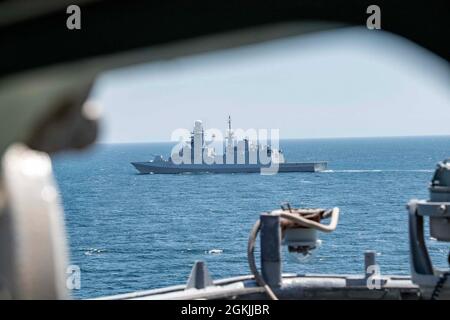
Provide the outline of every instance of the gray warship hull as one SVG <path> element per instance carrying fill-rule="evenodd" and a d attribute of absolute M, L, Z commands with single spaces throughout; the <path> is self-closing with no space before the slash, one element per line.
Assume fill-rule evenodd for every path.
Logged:
<path fill-rule="evenodd" d="M 176 164 L 167 161 L 163 162 L 156 162 L 149 161 L 145 162 L 134 162 L 130 163 L 142 174 L 168 174 L 191 173 L 260 173 L 262 168 L 269 168 L 269 165 L 255 164 L 210 164 L 212 165 L 204 164 Z M 300 163 L 282 163 L 278 164 L 277 172 L 319 172 L 327 169 L 327 162 L 302 162 Z"/>

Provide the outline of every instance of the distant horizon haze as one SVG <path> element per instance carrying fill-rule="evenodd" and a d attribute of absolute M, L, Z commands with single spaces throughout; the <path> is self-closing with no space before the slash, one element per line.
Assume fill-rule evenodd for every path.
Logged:
<path fill-rule="evenodd" d="M 429 135 L 418 135 L 400 136 L 402 135 L 396 136 L 364 136 L 342 137 L 323 137 L 301 138 L 281 138 L 280 141 L 293 141 L 300 140 L 304 141 L 313 140 L 346 140 L 369 139 L 403 139 L 426 138 L 450 138 L 450 134 L 444 135 L 439 135 L 431 134 Z M 165 140 L 159 141 L 139 141 L 137 142 L 133 141 L 117 142 L 99 141 L 94 144 L 157 144 L 159 143 L 164 144 L 173 143 L 177 143 L 177 141 Z"/>

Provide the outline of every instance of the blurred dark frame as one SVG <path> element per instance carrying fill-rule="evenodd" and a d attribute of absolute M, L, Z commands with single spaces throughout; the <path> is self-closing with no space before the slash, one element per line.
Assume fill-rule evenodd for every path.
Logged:
<path fill-rule="evenodd" d="M 313 0 L 257 1 L 251 0 L 241 1 L 175 0 L 153 1 L 80 0 L 76 1 L 56 0 L 35 0 L 31 1 L 17 0 L 2 0 L 0 4 L 0 36 L 1 42 L 0 77 L 53 64 L 67 62 L 145 47 L 151 47 L 211 35 L 272 24 L 290 22 L 299 22 L 312 20 L 365 26 L 367 17 L 366 8 L 373 4 L 380 6 L 382 29 L 402 36 L 424 47 L 447 60 L 450 58 L 450 3 L 446 1 L 428 1 L 417 4 L 406 1 L 385 1 L 339 0 L 331 1 Z M 82 29 L 75 31 L 68 30 L 65 26 L 67 17 L 66 8 L 70 4 L 79 4 L 82 11 Z"/>

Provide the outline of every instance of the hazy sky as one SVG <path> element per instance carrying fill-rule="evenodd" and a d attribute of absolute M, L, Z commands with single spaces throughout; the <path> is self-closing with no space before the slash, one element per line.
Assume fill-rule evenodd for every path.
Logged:
<path fill-rule="evenodd" d="M 173 130 L 179 128 L 191 129 L 196 118 L 203 120 L 205 127 L 225 129 L 228 113 L 232 116 L 234 127 L 245 129 L 252 128 L 279 128 L 281 138 L 358 137 L 373 136 L 450 135 L 450 71 L 447 62 L 429 57 L 423 50 L 413 47 L 396 37 L 384 36 L 378 31 L 358 31 L 354 29 L 349 31 L 313 36 L 299 37 L 277 40 L 255 45 L 118 70 L 105 74 L 98 82 L 93 95 L 103 104 L 103 128 L 100 138 L 100 142 L 138 142 L 169 141 Z"/>

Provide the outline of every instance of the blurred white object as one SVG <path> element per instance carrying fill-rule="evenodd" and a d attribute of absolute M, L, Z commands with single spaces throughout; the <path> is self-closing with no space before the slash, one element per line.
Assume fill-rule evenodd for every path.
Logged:
<path fill-rule="evenodd" d="M 66 241 L 63 219 L 63 212 L 60 204 L 59 197 L 53 177 L 50 157 L 45 153 L 34 151 L 21 144 L 13 144 L 7 150 L 2 160 L 2 186 L 6 201 L 4 210 L 0 216 L 0 273 L 1 285 L 0 298 L 27 299 L 63 299 L 68 298 L 65 277 L 67 256 Z"/>

